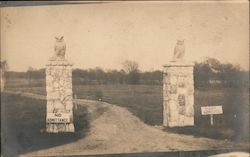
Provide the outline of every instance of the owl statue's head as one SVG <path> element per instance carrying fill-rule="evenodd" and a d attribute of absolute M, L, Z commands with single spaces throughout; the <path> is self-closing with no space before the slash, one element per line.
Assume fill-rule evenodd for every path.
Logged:
<path fill-rule="evenodd" d="M 55 37 L 56 41 L 56 42 L 60 42 L 64 41 L 64 36 L 57 36 Z"/>
<path fill-rule="evenodd" d="M 184 45 L 184 39 L 182 40 L 177 40 L 177 44 L 180 45 Z"/>

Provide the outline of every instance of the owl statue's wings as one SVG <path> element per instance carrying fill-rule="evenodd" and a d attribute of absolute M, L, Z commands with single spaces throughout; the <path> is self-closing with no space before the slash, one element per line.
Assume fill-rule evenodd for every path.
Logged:
<path fill-rule="evenodd" d="M 177 40 L 177 41 L 174 51 L 174 60 L 179 60 L 183 59 L 183 57 L 185 53 L 185 51 L 184 40 Z"/>
<path fill-rule="evenodd" d="M 55 52 L 53 57 L 51 58 L 56 59 L 54 60 L 60 59 L 60 60 L 65 58 L 66 45 L 63 38 L 65 37 L 61 36 L 56 36 L 55 38 L 56 40 L 54 50 Z"/>
<path fill-rule="evenodd" d="M 176 45 L 174 49 L 174 54 L 175 56 L 178 52 L 178 47 L 177 46 L 179 45 Z"/>

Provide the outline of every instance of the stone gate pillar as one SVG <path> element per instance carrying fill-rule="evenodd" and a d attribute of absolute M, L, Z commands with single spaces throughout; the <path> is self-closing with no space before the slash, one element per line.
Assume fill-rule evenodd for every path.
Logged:
<path fill-rule="evenodd" d="M 73 115 L 73 105 L 72 82 L 72 65 L 64 58 L 65 52 L 65 47 L 61 46 L 64 45 L 63 36 L 61 41 L 57 42 L 55 46 L 55 55 L 51 58 L 46 66 L 46 84 L 47 100 L 47 104 L 46 127 L 46 131 L 51 133 L 64 132 L 74 132 Z"/>
<path fill-rule="evenodd" d="M 178 126 L 194 126 L 194 86 L 193 71 L 194 63 L 185 61 L 183 60 L 184 52 L 185 52 L 184 45 L 184 41 L 178 40 L 175 50 L 174 55 L 174 59 L 164 66 L 163 77 L 163 126 L 173 127 Z"/>
<path fill-rule="evenodd" d="M 191 63 L 186 63 L 170 62 L 170 63 L 164 66 L 163 81 L 163 116 L 164 117 L 163 121 L 163 125 L 166 126 L 172 127 L 177 126 L 183 126 L 194 125 L 194 91 L 193 70 L 193 66 L 195 66 Z"/>

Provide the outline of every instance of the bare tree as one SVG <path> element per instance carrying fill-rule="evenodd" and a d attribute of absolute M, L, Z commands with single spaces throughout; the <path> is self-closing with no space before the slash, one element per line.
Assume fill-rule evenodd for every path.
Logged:
<path fill-rule="evenodd" d="M 128 77 L 127 78 L 127 83 L 131 84 L 135 84 L 139 83 L 139 64 L 135 61 L 125 60 L 127 61 L 125 61 L 122 63 L 124 71 L 125 71 Z"/>
<path fill-rule="evenodd" d="M 121 64 L 123 65 L 123 69 L 124 69 L 126 73 L 129 73 L 133 71 L 138 71 L 139 69 L 139 64 L 135 61 L 126 60 L 127 61 L 125 61 Z"/>

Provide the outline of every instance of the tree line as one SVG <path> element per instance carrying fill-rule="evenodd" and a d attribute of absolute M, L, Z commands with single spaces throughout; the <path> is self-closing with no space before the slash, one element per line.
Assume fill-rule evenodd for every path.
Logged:
<path fill-rule="evenodd" d="M 139 84 L 158 85 L 162 85 L 163 77 L 161 70 L 151 71 L 140 71 L 139 64 L 135 61 L 124 61 L 122 70 L 117 70 L 115 69 L 106 71 L 99 67 L 94 68 L 90 69 L 73 69 L 73 85 L 88 84 Z M 235 88 L 248 87 L 249 79 L 249 71 L 243 71 L 239 65 L 234 65 L 230 63 L 222 63 L 218 60 L 213 58 L 207 58 L 201 62 L 196 62 L 194 68 L 194 76 L 195 88 L 217 88 L 215 87 L 224 88 Z M 30 66 L 26 72 L 16 72 L 6 71 L 6 80 L 17 78 L 21 78 L 30 80 L 41 79 L 45 79 L 45 69 L 41 69 L 37 70 L 31 67 Z"/>
<path fill-rule="evenodd" d="M 244 87 L 248 88 L 249 82 L 249 71 L 245 71 L 238 65 L 234 65 L 230 63 L 222 63 L 218 60 L 213 58 L 206 58 L 206 60 L 202 62 L 198 63 L 195 63 L 194 72 L 194 79 L 195 87 L 198 88 L 216 88 L 214 87 L 225 88 L 239 88 Z"/>

